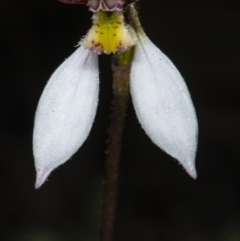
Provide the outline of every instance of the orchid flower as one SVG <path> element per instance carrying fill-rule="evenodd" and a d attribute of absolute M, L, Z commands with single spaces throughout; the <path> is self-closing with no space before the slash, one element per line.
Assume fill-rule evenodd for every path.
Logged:
<path fill-rule="evenodd" d="M 94 12 L 93 17 L 93 25 L 85 37 L 80 41 L 78 49 L 58 67 L 50 78 L 43 92 L 38 105 L 35 118 L 33 138 L 33 150 L 37 175 L 35 187 L 40 187 L 55 168 L 64 163 L 79 149 L 89 135 L 95 117 L 98 102 L 99 82 L 98 53 L 117 54 L 134 47 L 134 55 L 131 67 L 130 78 L 130 91 L 138 120 L 149 137 L 156 145 L 168 154 L 179 161 L 191 177 L 196 178 L 195 159 L 197 145 L 198 125 L 195 110 L 187 87 L 180 73 L 167 56 L 160 51 L 148 38 L 141 27 L 134 28 L 125 22 L 123 11 L 124 4 L 128 4 L 133 1 L 113 0 L 60 0 L 61 2 L 87 4 L 90 10 Z"/>

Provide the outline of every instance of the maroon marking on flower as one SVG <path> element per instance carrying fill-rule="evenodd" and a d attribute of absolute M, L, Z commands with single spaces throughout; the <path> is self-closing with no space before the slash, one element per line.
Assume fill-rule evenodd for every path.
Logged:
<path fill-rule="evenodd" d="M 103 49 L 103 47 L 101 43 L 99 43 L 95 44 L 96 49 L 97 48 L 100 47 L 100 49 Z"/>
<path fill-rule="evenodd" d="M 131 48 L 132 46 L 127 47 L 123 47 L 123 45 L 121 41 L 120 41 L 117 47 L 117 52 L 120 53 L 121 53 Z"/>

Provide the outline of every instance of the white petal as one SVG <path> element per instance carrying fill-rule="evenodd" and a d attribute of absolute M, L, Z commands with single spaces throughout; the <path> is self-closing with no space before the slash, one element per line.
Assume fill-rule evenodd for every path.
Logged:
<path fill-rule="evenodd" d="M 98 61 L 97 54 L 81 46 L 67 59 L 62 63 L 52 75 L 45 88 L 40 99 L 36 113 L 34 126 L 33 141 L 33 148 L 37 177 L 35 187 L 37 188 L 42 185 L 52 171 L 54 169 L 68 160 L 79 148 L 83 143 L 89 134 L 95 116 L 98 99 L 99 85 Z"/>
<path fill-rule="evenodd" d="M 170 60 L 142 33 L 139 37 L 139 41 L 136 47 L 131 70 L 130 82 L 132 98 L 137 116 L 142 126 L 153 142 L 167 153 L 178 160 L 192 177 L 196 179 L 195 158 L 197 145 L 198 125 L 195 110 L 187 87 L 182 77 L 179 72 Z"/>

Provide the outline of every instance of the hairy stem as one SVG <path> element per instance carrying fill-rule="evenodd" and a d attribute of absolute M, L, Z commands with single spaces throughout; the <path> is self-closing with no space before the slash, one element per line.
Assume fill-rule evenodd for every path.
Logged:
<path fill-rule="evenodd" d="M 102 214 L 100 236 L 100 241 L 111 241 L 113 237 L 113 233 L 115 220 L 116 200 L 117 196 L 117 190 L 119 167 L 121 148 L 122 138 L 124 125 L 127 106 L 128 101 L 129 97 L 129 80 L 130 68 L 132 60 L 133 53 L 133 49 L 121 53 L 114 56 L 112 67 L 113 73 L 113 88 L 114 98 L 112 104 L 112 111 L 110 119 L 110 125 L 108 135 L 107 148 L 105 164 L 105 175 L 103 197 L 103 201 Z"/>
<path fill-rule="evenodd" d="M 138 35 L 140 32 L 140 34 L 144 34 L 145 36 L 145 34 L 141 25 L 140 20 L 139 22 L 138 12 L 136 8 L 136 4 L 134 2 L 133 4 L 129 4 L 126 8 L 126 14 L 125 12 L 127 22 L 131 25 Z"/>

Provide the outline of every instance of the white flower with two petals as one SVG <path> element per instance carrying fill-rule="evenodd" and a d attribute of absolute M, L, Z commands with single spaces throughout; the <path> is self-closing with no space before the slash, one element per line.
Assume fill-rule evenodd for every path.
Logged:
<path fill-rule="evenodd" d="M 55 168 L 64 163 L 79 149 L 88 136 L 94 120 L 98 103 L 99 83 L 98 54 L 82 45 L 56 69 L 47 84 L 43 92 L 38 105 L 35 118 L 33 141 L 33 148 L 37 177 L 35 187 L 40 187 Z M 137 41 L 134 52 L 130 75 L 130 90 L 134 106 L 138 119 L 146 133 L 153 142 L 164 151 L 180 162 L 191 177 L 196 178 L 195 159 L 197 145 L 198 125 L 195 110 L 187 87 L 180 73 L 166 55 L 163 54 L 148 38 L 143 31 L 137 32 Z"/>

